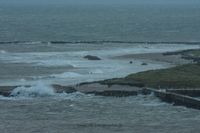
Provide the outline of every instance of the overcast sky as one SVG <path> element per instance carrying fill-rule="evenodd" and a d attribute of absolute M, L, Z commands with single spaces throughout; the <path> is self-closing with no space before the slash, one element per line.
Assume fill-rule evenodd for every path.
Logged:
<path fill-rule="evenodd" d="M 79 4 L 83 5 L 88 4 L 92 4 L 109 5 L 116 5 L 137 4 L 170 4 L 195 4 L 200 3 L 200 0 L 0 0 L 0 3 L 3 4 L 8 4 L 25 5 L 40 5 L 57 4 L 73 4 L 77 5 Z"/>

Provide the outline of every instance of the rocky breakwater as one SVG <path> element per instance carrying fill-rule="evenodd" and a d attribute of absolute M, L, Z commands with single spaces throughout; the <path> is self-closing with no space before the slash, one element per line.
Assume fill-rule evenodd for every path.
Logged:
<path fill-rule="evenodd" d="M 134 96 L 141 92 L 142 90 L 141 88 L 127 85 L 106 85 L 96 82 L 91 82 L 89 83 L 82 83 L 77 85 L 71 86 L 66 86 L 55 84 L 54 84 L 50 86 L 49 87 L 54 90 L 52 91 L 56 94 L 57 93 L 69 93 L 80 92 L 86 94 L 91 94 L 103 96 L 121 97 L 130 96 Z M 36 96 L 38 95 L 36 93 L 40 94 L 41 92 L 39 91 L 45 88 L 39 88 L 35 89 L 34 86 L 0 86 L 0 95 L 7 97 L 11 97 L 15 96 L 13 94 L 14 91 L 17 92 L 17 95 L 21 95 L 19 94 L 22 93 L 27 90 L 28 93 L 31 93 L 27 95 Z"/>
<path fill-rule="evenodd" d="M 92 82 L 94 83 L 83 83 L 75 87 L 77 91 L 88 94 L 92 94 L 104 96 L 122 97 L 129 96 L 133 96 L 138 94 L 142 90 L 141 88 L 127 85 L 115 85 L 109 86 L 111 85 L 106 85 L 96 82 Z"/>

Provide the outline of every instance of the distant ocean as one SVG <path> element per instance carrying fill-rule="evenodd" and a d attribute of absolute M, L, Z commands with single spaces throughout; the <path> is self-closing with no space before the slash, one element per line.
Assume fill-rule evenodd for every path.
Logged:
<path fill-rule="evenodd" d="M 113 5 L 97 5 L 99 4 L 85 6 L 77 5 L 60 4 L 56 5 L 51 4 L 25 5 L 20 5 L 20 1 L 15 4 L 2 4 L 0 3 L 0 41 L 72 41 L 100 41 L 104 40 L 109 41 L 140 41 L 144 42 L 147 41 L 180 42 L 200 41 L 199 34 L 200 36 L 200 4 L 189 4 L 191 5 L 181 3 L 173 5 L 174 4 L 133 4 L 120 6 L 113 3 Z"/>

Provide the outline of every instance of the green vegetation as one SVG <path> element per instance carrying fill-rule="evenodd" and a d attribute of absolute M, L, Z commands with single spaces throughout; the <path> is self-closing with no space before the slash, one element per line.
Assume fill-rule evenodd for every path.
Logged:
<path fill-rule="evenodd" d="M 187 64 L 166 69 L 152 70 L 138 73 L 134 74 L 131 74 L 124 78 L 109 79 L 109 80 L 102 81 L 99 83 L 110 85 L 116 84 L 123 85 L 128 85 L 140 87 L 148 87 L 155 88 L 160 89 L 158 88 L 164 89 L 168 88 L 172 89 L 195 88 L 200 88 L 200 49 L 194 49 L 190 50 L 186 50 L 174 52 L 170 52 L 164 53 L 162 54 L 167 56 L 170 55 L 180 55 L 185 59 L 192 60 L 197 63 L 191 64 Z"/>
<path fill-rule="evenodd" d="M 191 55 L 196 57 L 200 57 L 200 50 L 192 50 L 194 51 L 189 51 L 188 54 L 192 54 Z"/>
<path fill-rule="evenodd" d="M 116 84 L 124 84 L 141 87 L 145 87 L 160 88 L 176 88 L 174 89 L 181 88 L 200 88 L 200 64 L 196 63 L 198 64 L 189 64 L 178 66 L 171 68 L 166 69 L 152 70 L 138 73 L 129 75 L 127 77 L 119 79 L 115 79 L 107 80 L 100 82 L 103 84 L 111 85 Z"/>

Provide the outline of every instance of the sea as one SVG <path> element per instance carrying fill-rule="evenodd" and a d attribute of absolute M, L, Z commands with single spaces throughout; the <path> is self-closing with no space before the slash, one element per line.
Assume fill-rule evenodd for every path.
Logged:
<path fill-rule="evenodd" d="M 191 2 L 178 0 L 152 0 L 152 2 L 142 0 L 140 1 L 136 0 L 123 2 L 119 0 L 97 1 L 86 0 L 85 2 L 79 0 L 71 1 L 38 0 L 34 1 L 16 0 L 0 0 L 0 86 L 22 86 L 11 92 L 21 91 L 20 95 L 13 97 L 8 97 L 0 96 L 0 132 L 5 133 L 78 133 L 112 133 L 116 132 L 123 133 L 167 133 L 171 132 L 182 133 L 198 133 L 200 129 L 200 111 L 180 106 L 174 106 L 161 101 L 153 95 L 143 96 L 143 95 L 120 98 L 99 96 L 77 92 L 69 94 L 64 93 L 56 94 L 51 86 L 52 84 L 69 85 L 74 85 L 83 82 L 97 81 L 112 78 L 118 78 L 123 77 L 129 74 L 149 70 L 171 67 L 171 63 L 156 61 L 149 61 L 137 59 L 122 59 L 116 57 L 132 54 L 159 53 L 180 50 L 200 48 L 200 2 L 197 0 L 191 0 Z M 97 56 L 102 59 L 97 61 L 82 58 L 87 55 Z M 148 65 L 142 66 L 143 62 L 148 62 Z"/>

